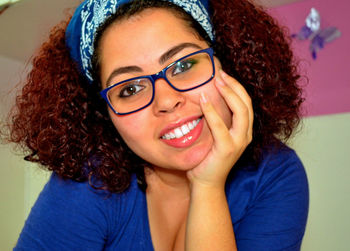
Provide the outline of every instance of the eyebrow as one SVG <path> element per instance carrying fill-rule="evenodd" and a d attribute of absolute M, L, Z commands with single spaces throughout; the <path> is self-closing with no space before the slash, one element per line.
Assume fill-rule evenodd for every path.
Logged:
<path fill-rule="evenodd" d="M 199 45 L 192 43 L 182 43 L 180 44 L 175 46 L 169 49 L 169 50 L 162 54 L 158 61 L 161 65 L 163 64 L 185 48 L 189 48 L 202 49 Z M 106 82 L 106 85 L 108 88 L 111 84 L 111 80 L 118 75 L 126 73 L 135 72 L 140 72 L 144 71 L 138 66 L 134 65 L 131 66 L 119 67 L 113 70 L 111 74 L 109 76 Z"/>
<path fill-rule="evenodd" d="M 182 50 L 186 48 L 192 48 L 190 47 L 197 49 L 202 49 L 201 47 L 196 44 L 192 43 L 182 43 L 178 45 L 173 47 L 166 52 L 160 57 L 159 62 L 161 64 L 163 64 L 168 60 L 174 56 Z"/>
<path fill-rule="evenodd" d="M 121 67 L 117 68 L 111 73 L 106 82 L 106 86 L 108 87 L 112 84 L 110 83 L 112 79 L 118 75 L 126 73 L 135 72 L 142 72 L 142 69 L 140 67 L 136 66 L 127 66 L 125 67 Z"/>

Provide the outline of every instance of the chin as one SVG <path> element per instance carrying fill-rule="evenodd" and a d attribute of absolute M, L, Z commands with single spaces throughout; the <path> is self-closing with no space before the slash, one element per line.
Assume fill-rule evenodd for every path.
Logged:
<path fill-rule="evenodd" d="M 211 149 L 209 147 L 205 147 L 201 146 L 203 147 L 196 147 L 179 155 L 176 155 L 168 156 L 168 158 L 161 160 L 161 161 L 153 159 L 145 160 L 151 164 L 151 166 L 169 170 L 186 172 L 194 168 L 200 164 L 205 158 Z"/>
<path fill-rule="evenodd" d="M 177 161 L 178 165 L 177 164 L 177 169 L 180 169 L 186 171 L 190 170 L 196 167 L 197 166 L 205 159 L 209 152 L 211 148 L 209 146 L 205 147 L 203 146 L 200 146 L 196 147 L 190 151 L 183 155 L 179 161 Z"/>

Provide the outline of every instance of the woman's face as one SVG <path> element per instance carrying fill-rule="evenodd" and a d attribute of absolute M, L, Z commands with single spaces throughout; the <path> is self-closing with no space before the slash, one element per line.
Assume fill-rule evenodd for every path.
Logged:
<path fill-rule="evenodd" d="M 134 152 L 153 166 L 175 170 L 189 170 L 196 166 L 205 158 L 212 146 L 213 139 L 200 107 L 200 92 L 205 93 L 229 128 L 232 115 L 225 102 L 214 85 L 214 80 L 194 90 L 186 92 L 178 92 L 170 87 L 164 79 L 158 79 L 155 84 L 155 96 L 152 104 L 144 109 L 128 115 L 117 115 L 109 109 L 110 118 L 123 139 Z M 101 71 L 101 78 L 103 89 L 107 86 L 129 78 L 157 73 L 169 64 L 182 57 L 198 50 L 208 48 L 208 44 L 202 40 L 180 19 L 171 12 L 164 9 L 148 9 L 126 20 L 119 21 L 108 28 L 102 36 L 99 51 Z M 180 128 L 185 124 L 190 129 L 194 126 L 193 121 L 200 121 L 189 133 L 181 137 Z M 172 133 L 180 137 L 175 139 L 165 139 L 166 135 Z M 119 68 L 128 69 L 116 75 L 111 73 Z M 219 61 L 215 59 L 216 73 L 221 66 Z M 164 54 L 166 59 L 163 63 L 160 59 Z"/>

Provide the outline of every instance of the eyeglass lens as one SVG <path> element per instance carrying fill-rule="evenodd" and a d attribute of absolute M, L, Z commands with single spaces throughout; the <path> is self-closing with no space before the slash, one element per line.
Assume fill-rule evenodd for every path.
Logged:
<path fill-rule="evenodd" d="M 175 62 L 167 69 L 165 74 L 168 81 L 176 88 L 180 90 L 187 90 L 198 86 L 209 80 L 213 74 L 213 68 L 211 58 L 206 52 L 201 52 L 187 57 Z M 153 93 L 153 86 L 151 81 L 149 78 L 142 77 L 134 79 L 115 86 L 108 91 L 107 96 L 110 103 L 117 112 L 122 113 L 128 113 L 139 109 L 147 105 L 151 102 Z"/>

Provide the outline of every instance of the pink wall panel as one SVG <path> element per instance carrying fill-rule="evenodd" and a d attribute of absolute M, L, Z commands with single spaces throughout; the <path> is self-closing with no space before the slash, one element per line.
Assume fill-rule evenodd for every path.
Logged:
<path fill-rule="evenodd" d="M 305 19 L 310 11 L 311 7 L 317 8 L 321 16 L 321 27 L 336 26 L 342 33 L 341 37 L 328 44 L 319 52 L 316 60 L 313 60 L 309 51 L 310 40 L 303 41 L 293 40 L 292 45 L 296 55 L 301 60 L 301 72 L 308 77 L 309 81 L 305 92 L 306 100 L 304 109 L 306 116 L 312 116 L 346 112 L 350 112 L 350 11 L 350 0 L 306 0 L 271 9 L 270 13 L 279 20 L 281 24 L 288 27 L 291 33 L 297 33 L 301 27 L 305 24 Z"/>

